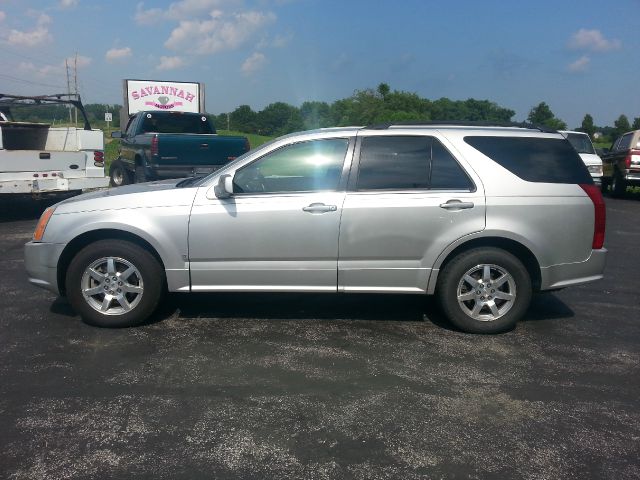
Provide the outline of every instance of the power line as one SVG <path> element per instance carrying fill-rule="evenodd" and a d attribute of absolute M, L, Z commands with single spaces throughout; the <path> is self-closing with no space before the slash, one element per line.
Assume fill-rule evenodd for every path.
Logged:
<path fill-rule="evenodd" d="M 27 79 L 16 77 L 10 75 L 4 74 L 0 74 L 0 76 L 8 80 L 13 81 L 17 83 L 26 83 L 39 86 L 43 86 L 53 88 L 64 90 L 64 87 L 60 85 L 56 85 L 40 82 L 35 82 Z"/>

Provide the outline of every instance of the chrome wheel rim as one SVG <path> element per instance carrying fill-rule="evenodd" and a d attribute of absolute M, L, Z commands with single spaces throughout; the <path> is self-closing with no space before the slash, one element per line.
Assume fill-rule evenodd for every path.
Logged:
<path fill-rule="evenodd" d="M 114 184 L 118 186 L 122 185 L 124 176 L 123 171 L 119 168 L 118 168 L 114 171 L 113 176 L 113 178 Z"/>
<path fill-rule="evenodd" d="M 495 321 L 508 313 L 516 302 L 516 286 L 515 281 L 511 274 L 502 267 L 492 264 L 479 264 L 468 270 L 463 276 L 458 284 L 457 291 L 457 298 L 459 305 L 463 312 L 475 320 L 482 321 Z"/>
<path fill-rule="evenodd" d="M 134 309 L 142 299 L 144 287 L 141 272 L 130 262 L 120 257 L 103 257 L 91 263 L 84 271 L 81 281 L 82 294 L 86 302 L 95 310 L 106 315 L 122 315 Z"/>

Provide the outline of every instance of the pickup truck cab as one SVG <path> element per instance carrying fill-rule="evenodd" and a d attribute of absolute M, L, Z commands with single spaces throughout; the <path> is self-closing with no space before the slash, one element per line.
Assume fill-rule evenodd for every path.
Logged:
<path fill-rule="evenodd" d="M 186 177 L 196 175 L 209 174 L 249 150 L 249 142 L 245 137 L 235 136 L 218 136 L 207 115 L 200 113 L 151 111 L 137 112 L 131 117 L 124 132 L 113 132 L 112 137 L 121 139 L 119 156 L 110 167 L 111 186 L 116 186 L 153 180 Z"/>
<path fill-rule="evenodd" d="M 602 185 L 604 192 L 610 185 L 613 196 L 623 196 L 626 190 L 627 186 L 640 186 L 640 130 L 635 130 L 624 134 L 614 142 L 611 149 L 602 156 L 604 173 Z"/>
<path fill-rule="evenodd" d="M 602 160 L 595 149 L 588 134 L 576 131 L 559 131 L 571 144 L 577 152 L 587 168 L 594 182 L 599 185 L 601 184 L 603 173 L 603 164 Z"/>

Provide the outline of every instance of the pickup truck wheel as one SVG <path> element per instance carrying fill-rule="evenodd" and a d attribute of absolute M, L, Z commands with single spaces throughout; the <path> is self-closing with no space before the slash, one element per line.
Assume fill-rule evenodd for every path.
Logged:
<path fill-rule="evenodd" d="M 87 324 L 103 327 L 127 327 L 139 325 L 145 321 L 158 306 L 164 287 L 164 272 L 162 267 L 153 255 L 139 246 L 127 241 L 111 239 L 94 242 L 82 249 L 71 261 L 66 276 L 66 290 L 69 303 Z"/>
<path fill-rule="evenodd" d="M 463 331 L 470 333 L 500 333 L 514 328 L 517 322 L 524 314 L 529 306 L 532 294 L 531 278 L 526 268 L 513 254 L 497 248 L 484 247 L 470 250 L 462 253 L 449 262 L 444 269 L 438 282 L 437 293 L 442 309 L 451 322 Z"/>
<path fill-rule="evenodd" d="M 131 183 L 131 181 L 129 173 L 124 166 L 119 160 L 115 160 L 111 165 L 109 170 L 110 182 L 110 186 L 116 187 L 126 185 Z"/>
<path fill-rule="evenodd" d="M 145 169 L 142 165 L 136 165 L 135 170 L 135 177 L 136 183 L 144 183 L 148 181 L 149 181 Z"/>
<path fill-rule="evenodd" d="M 612 192 L 613 196 L 618 197 L 623 197 L 626 191 L 626 182 L 624 178 L 620 172 L 616 171 L 613 176 L 611 187 Z"/>

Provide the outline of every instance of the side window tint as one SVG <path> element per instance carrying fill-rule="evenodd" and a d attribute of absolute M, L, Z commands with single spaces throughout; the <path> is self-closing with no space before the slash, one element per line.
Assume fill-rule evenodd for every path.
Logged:
<path fill-rule="evenodd" d="M 357 190 L 402 189 L 428 189 L 429 175 L 429 161 L 432 141 L 431 137 L 409 136 L 377 136 L 364 138 L 362 142 L 357 185 Z"/>
<path fill-rule="evenodd" d="M 432 168 L 430 189 L 437 189 L 471 190 L 473 186 L 469 178 L 454 158 L 438 140 L 434 139 L 432 150 Z"/>
<path fill-rule="evenodd" d="M 377 136 L 364 138 L 362 142 L 357 185 L 357 190 L 410 189 L 444 189 L 471 190 L 473 186 L 469 178 L 455 159 L 437 139 L 427 136 Z"/>
<path fill-rule="evenodd" d="M 631 133 L 627 133 L 629 134 L 626 134 L 622 137 L 618 146 L 618 150 L 627 150 L 631 148 L 631 142 L 633 134 Z"/>
<path fill-rule="evenodd" d="M 289 145 L 270 153 L 237 171 L 234 177 L 234 191 L 241 193 L 266 193 L 289 192 L 302 192 L 328 190 L 337 190 L 349 141 L 343 138 L 308 141 Z"/>

